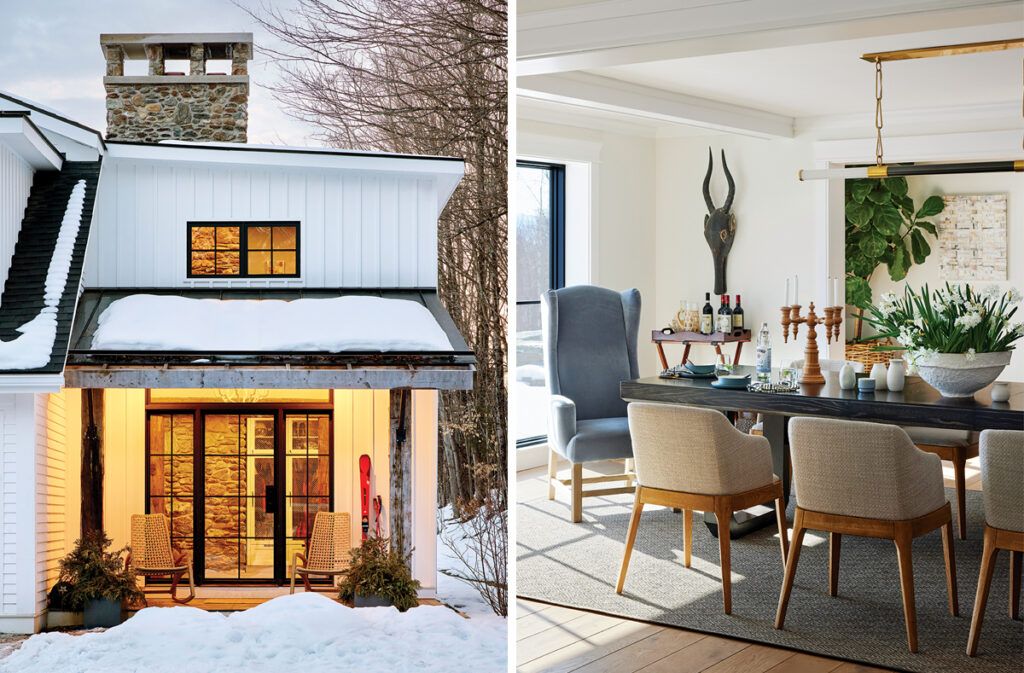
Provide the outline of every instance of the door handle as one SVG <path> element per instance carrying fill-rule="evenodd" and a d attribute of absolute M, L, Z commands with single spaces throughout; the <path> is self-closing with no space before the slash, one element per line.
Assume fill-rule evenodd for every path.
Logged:
<path fill-rule="evenodd" d="M 276 486 L 272 484 L 268 484 L 265 488 L 265 512 L 268 514 L 276 514 L 277 505 Z"/>

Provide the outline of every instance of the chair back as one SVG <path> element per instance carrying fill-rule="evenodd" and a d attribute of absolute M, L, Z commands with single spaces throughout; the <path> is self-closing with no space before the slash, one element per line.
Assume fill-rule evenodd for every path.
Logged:
<path fill-rule="evenodd" d="M 545 368 L 549 394 L 566 396 L 576 404 L 576 420 L 622 417 L 626 415 L 626 403 L 619 395 L 619 382 L 638 377 L 637 346 L 640 310 L 640 295 L 638 290 L 632 289 L 621 293 L 595 286 L 583 285 L 546 291 L 541 297 Z"/>
<path fill-rule="evenodd" d="M 308 544 L 306 569 L 312 571 L 323 571 L 334 572 L 347 569 L 350 563 L 351 535 L 351 523 L 350 514 L 346 512 L 317 512 L 314 521 L 313 531 Z"/>
<path fill-rule="evenodd" d="M 979 452 L 986 520 L 989 526 L 998 529 L 1024 533 L 1024 432 L 1008 430 L 984 430 L 980 436 Z"/>
<path fill-rule="evenodd" d="M 169 530 L 169 520 L 164 514 L 156 513 L 145 515 L 141 514 L 131 515 L 131 565 L 138 570 L 174 568 L 174 563 Z"/>
<path fill-rule="evenodd" d="M 715 410 L 674 405 L 650 403 L 629 403 L 628 417 L 638 481 L 644 487 L 707 495 L 736 494 L 772 483 L 773 475 L 770 447 L 767 439 L 744 434 L 735 428 L 722 413 Z"/>
<path fill-rule="evenodd" d="M 790 420 L 789 435 L 793 475 L 797 503 L 804 509 L 824 513 L 885 520 L 907 520 L 929 513 L 946 503 L 940 460 L 936 455 L 924 452 L 917 448 L 903 429 L 894 425 L 834 419 L 798 417 Z"/>

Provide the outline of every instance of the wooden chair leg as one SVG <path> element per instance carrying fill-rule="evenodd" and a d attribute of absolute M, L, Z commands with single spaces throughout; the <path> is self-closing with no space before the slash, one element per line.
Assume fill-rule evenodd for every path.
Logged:
<path fill-rule="evenodd" d="M 1024 556 L 1024 552 L 1018 551 L 1010 551 L 1010 601 L 1009 614 L 1010 618 L 1015 620 L 1020 618 L 1019 614 L 1021 590 L 1022 568 L 1022 556 Z"/>
<path fill-rule="evenodd" d="M 900 575 L 901 588 L 905 617 L 908 645 L 910 652 L 917 652 L 918 648 L 916 613 L 911 546 L 912 546 L 912 534 L 908 527 L 897 524 L 894 541 L 896 546 Z"/>
<path fill-rule="evenodd" d="M 950 521 L 942 525 L 942 537 L 945 562 L 947 589 L 949 597 L 949 604 L 952 616 L 959 616 L 958 594 L 952 526 L 952 522 Z"/>
<path fill-rule="evenodd" d="M 722 579 L 724 614 L 731 614 L 731 571 L 730 548 L 730 520 L 732 512 L 728 509 L 721 509 L 715 512 L 719 531 L 720 560 Z"/>
<path fill-rule="evenodd" d="M 557 454 L 553 449 L 549 448 L 548 465 L 548 500 L 554 500 L 555 496 L 555 480 L 557 476 Z"/>
<path fill-rule="evenodd" d="M 643 507 L 643 501 L 641 495 L 641 489 L 638 487 L 635 497 L 635 502 L 629 526 L 622 564 L 619 575 L 616 591 L 617 595 L 622 593 L 627 570 L 638 527 L 639 522 Z"/>
<path fill-rule="evenodd" d="M 684 532 L 684 566 L 688 568 L 691 566 L 692 532 L 693 526 L 693 510 L 684 510 L 683 514 Z"/>
<path fill-rule="evenodd" d="M 788 531 L 787 522 L 785 516 L 785 505 L 783 497 L 776 498 L 776 505 L 777 523 L 779 532 L 783 566 L 785 566 L 789 548 Z"/>
<path fill-rule="evenodd" d="M 302 578 L 306 592 L 312 592 L 313 588 L 310 582 L 308 573 L 302 573 Z"/>
<path fill-rule="evenodd" d="M 792 537 L 789 548 L 789 552 L 785 567 L 784 580 L 780 596 L 775 623 L 775 629 L 782 629 L 792 589 L 805 530 L 803 526 L 803 511 L 797 508 L 794 524 Z"/>
<path fill-rule="evenodd" d="M 952 462 L 954 467 L 955 487 L 957 506 L 957 522 L 959 538 L 966 539 L 966 506 L 965 483 L 966 453 L 964 447 L 955 447 L 953 451 L 953 458 Z"/>
<path fill-rule="evenodd" d="M 829 594 L 833 597 L 837 596 L 840 561 L 840 552 L 842 535 L 839 533 L 829 532 Z"/>
<path fill-rule="evenodd" d="M 581 522 L 582 518 L 583 476 L 582 472 L 583 468 L 583 463 L 572 463 L 571 492 L 571 522 L 576 523 Z"/>
<path fill-rule="evenodd" d="M 996 532 L 986 524 L 984 535 L 982 558 L 967 650 L 967 655 L 972 657 L 976 654 L 984 613 L 988 598 L 995 563 L 998 550 L 995 545 Z"/>

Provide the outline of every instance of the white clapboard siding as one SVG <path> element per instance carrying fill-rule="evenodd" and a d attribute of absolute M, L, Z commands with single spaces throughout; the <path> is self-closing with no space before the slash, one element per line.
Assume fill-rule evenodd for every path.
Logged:
<path fill-rule="evenodd" d="M 32 183 L 34 171 L 30 165 L 0 141 L 0 291 L 5 286 Z"/>
<path fill-rule="evenodd" d="M 67 552 L 67 528 L 69 523 L 67 515 L 68 479 L 68 450 L 67 431 L 68 423 L 66 398 L 70 391 L 65 390 L 60 393 L 35 395 L 35 469 L 36 535 L 35 558 L 36 612 L 42 612 L 46 607 L 46 593 L 56 583 L 59 573 L 59 561 Z"/>
<path fill-rule="evenodd" d="M 150 161 L 109 157 L 103 162 L 84 275 L 85 287 L 436 287 L 438 184 L 430 175 L 383 171 L 367 172 L 356 169 Z M 191 221 L 298 221 L 300 225 L 300 279 L 187 279 L 187 223 Z"/>

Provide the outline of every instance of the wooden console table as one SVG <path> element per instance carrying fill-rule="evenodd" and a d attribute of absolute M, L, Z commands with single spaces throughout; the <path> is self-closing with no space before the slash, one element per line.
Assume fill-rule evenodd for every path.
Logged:
<path fill-rule="evenodd" d="M 659 330 L 653 330 L 652 335 L 652 343 L 656 344 L 663 370 L 670 369 L 663 348 L 664 343 L 676 343 L 685 345 L 681 362 L 685 363 L 688 359 L 691 346 L 695 344 L 708 344 L 713 346 L 717 355 L 722 355 L 721 343 L 736 343 L 733 365 L 739 365 L 741 351 L 743 343 L 751 341 L 751 330 L 745 330 L 738 335 L 715 332 L 707 335 L 697 332 L 675 332 L 671 334 L 665 334 Z"/>

